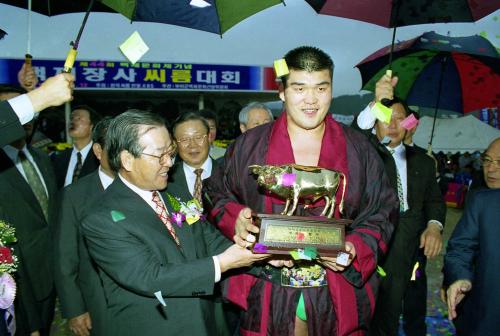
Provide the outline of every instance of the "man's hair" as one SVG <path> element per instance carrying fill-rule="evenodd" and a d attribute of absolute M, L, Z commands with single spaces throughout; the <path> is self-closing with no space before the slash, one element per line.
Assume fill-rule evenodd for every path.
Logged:
<path fill-rule="evenodd" d="M 390 107 L 394 105 L 395 104 L 401 104 L 403 107 L 405 111 L 405 117 L 408 117 L 412 112 L 414 113 L 408 106 L 406 102 L 402 99 L 396 96 L 391 100 L 388 100 L 387 107 Z"/>
<path fill-rule="evenodd" d="M 27 93 L 27 91 L 23 88 L 19 86 L 6 84 L 0 84 L 0 97 L 4 94 L 18 93 L 20 95 Z"/>
<path fill-rule="evenodd" d="M 72 108 L 72 111 L 79 109 L 88 111 L 91 124 L 95 126 L 102 118 L 102 116 L 95 110 L 91 107 L 87 105 L 79 105 Z"/>
<path fill-rule="evenodd" d="M 333 76 L 334 64 L 330 56 L 320 49 L 315 47 L 307 46 L 301 46 L 288 52 L 284 57 L 289 70 L 295 70 L 313 72 L 325 70 L 329 70 L 331 78 Z M 284 86 L 286 87 L 286 82 L 288 75 L 281 77 Z"/>
<path fill-rule="evenodd" d="M 152 128 L 165 127 L 165 121 L 159 115 L 149 112 L 135 109 L 131 109 L 117 116 L 110 122 L 105 138 L 105 147 L 108 153 L 110 168 L 117 173 L 122 166 L 120 156 L 121 152 L 125 150 L 132 154 L 136 158 L 140 156 L 144 148 L 139 142 L 140 137 Z M 143 130 L 142 126 L 150 126 Z"/>
<path fill-rule="evenodd" d="M 216 127 L 218 126 L 218 119 L 217 115 L 214 110 L 208 109 L 201 109 L 203 110 L 199 110 L 198 113 L 207 120 L 211 120 L 210 119 L 215 121 Z"/>
<path fill-rule="evenodd" d="M 259 102 L 251 102 L 244 106 L 239 113 L 239 123 L 242 124 L 247 125 L 249 112 L 254 109 L 262 109 L 266 111 L 268 113 L 271 120 L 275 120 L 274 119 L 271 109 L 264 104 Z"/>
<path fill-rule="evenodd" d="M 108 116 L 106 116 L 98 122 L 97 123 L 93 128 L 92 138 L 94 143 L 96 143 L 100 144 L 103 149 L 105 146 L 105 137 L 110 124 L 113 119 L 112 117 Z"/>
<path fill-rule="evenodd" d="M 175 131 L 179 125 L 185 122 L 190 121 L 200 121 L 203 125 L 206 130 L 207 135 L 209 132 L 209 125 L 206 119 L 198 112 L 193 111 L 189 111 L 189 112 L 182 113 L 173 123 L 172 134 L 175 139 Z"/>

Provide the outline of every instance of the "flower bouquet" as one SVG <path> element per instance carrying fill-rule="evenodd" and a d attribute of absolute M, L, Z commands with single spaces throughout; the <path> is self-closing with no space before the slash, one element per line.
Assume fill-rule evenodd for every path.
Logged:
<path fill-rule="evenodd" d="M 17 268 L 17 257 L 12 252 L 12 248 L 9 246 L 17 241 L 15 235 L 15 229 L 6 222 L 0 219 L 0 309 L 7 309 L 13 304 L 16 293 L 16 285 L 14 279 L 11 274 L 15 272 Z"/>

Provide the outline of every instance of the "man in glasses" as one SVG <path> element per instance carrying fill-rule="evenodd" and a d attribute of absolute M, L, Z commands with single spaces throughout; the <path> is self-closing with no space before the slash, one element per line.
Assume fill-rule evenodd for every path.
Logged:
<path fill-rule="evenodd" d="M 221 279 L 221 274 L 231 269 L 248 266 L 263 257 L 238 246 L 225 238 L 212 225 L 201 218 L 191 225 L 176 216 L 181 210 L 175 208 L 175 203 L 169 195 L 163 192 L 166 187 L 175 149 L 175 145 L 161 117 L 145 111 L 132 110 L 116 116 L 108 127 L 105 143 L 111 169 L 118 175 L 99 199 L 86 213 L 82 226 L 91 256 L 96 262 L 103 285 L 108 310 L 107 321 L 109 329 L 105 335 L 139 335 L 143 336 L 172 335 L 218 335 L 212 298 L 215 284 Z"/>
<path fill-rule="evenodd" d="M 178 158 L 172 170 L 168 191 L 179 197 L 185 201 L 188 201 L 194 198 L 202 205 L 202 181 L 211 176 L 211 173 L 216 163 L 209 155 L 210 148 L 209 137 L 210 128 L 208 122 L 199 113 L 193 112 L 188 112 L 180 115 L 174 123 L 172 132 L 178 151 Z"/>
<path fill-rule="evenodd" d="M 500 232 L 500 138 L 496 138 L 490 145 L 481 158 L 485 182 L 488 189 L 478 190 L 469 197 L 462 217 L 456 226 L 448 243 L 447 250 L 444 261 L 444 287 L 447 287 L 447 302 L 449 319 L 454 321 L 455 326 L 459 335 L 496 335 L 498 331 L 498 323 L 500 316 L 498 309 L 500 305 L 500 291 L 498 287 L 498 280 L 500 276 L 500 255 L 498 247 L 498 239 Z"/>

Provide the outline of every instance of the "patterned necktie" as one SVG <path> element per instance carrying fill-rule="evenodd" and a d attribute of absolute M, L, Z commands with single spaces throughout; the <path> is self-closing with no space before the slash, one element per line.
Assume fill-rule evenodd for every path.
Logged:
<path fill-rule="evenodd" d="M 152 200 L 155 204 L 156 206 L 155 211 L 158 216 L 160 219 L 162 221 L 173 238 L 178 246 L 180 246 L 180 243 L 175 231 L 175 229 L 169 217 L 168 216 L 166 208 L 158 192 L 159 191 L 154 191 L 152 195 Z"/>
<path fill-rule="evenodd" d="M 198 200 L 201 206 L 203 204 L 202 201 L 202 180 L 201 176 L 203 172 L 203 169 L 201 168 L 197 168 L 199 169 L 195 169 L 194 172 L 196 176 L 193 193 L 194 198 Z"/>
<path fill-rule="evenodd" d="M 28 182 L 35 196 L 39 203 L 44 215 L 46 220 L 48 220 L 48 197 L 47 195 L 41 179 L 33 164 L 28 159 L 23 151 L 19 151 L 18 156 L 20 162 L 22 166 Z"/>
<path fill-rule="evenodd" d="M 404 196 L 402 183 L 400 175 L 396 164 L 397 183 L 397 188 L 399 201 L 400 209 L 400 213 L 404 212 L 405 207 L 404 204 Z M 393 149 L 389 149 L 389 151 L 394 158 L 395 150 Z M 395 162 L 395 157 L 394 160 Z"/>
<path fill-rule="evenodd" d="M 77 152 L 77 163 L 74 169 L 72 179 L 72 183 L 75 183 L 78 179 L 82 169 L 82 156 L 80 152 Z"/>

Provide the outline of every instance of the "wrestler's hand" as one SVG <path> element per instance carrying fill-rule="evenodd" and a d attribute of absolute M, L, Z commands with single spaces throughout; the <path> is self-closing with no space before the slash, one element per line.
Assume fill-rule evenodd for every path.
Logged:
<path fill-rule="evenodd" d="M 345 265 L 340 265 L 336 263 L 336 257 L 320 257 L 319 259 L 319 263 L 333 271 L 340 272 L 344 271 L 347 267 L 349 267 L 356 256 L 356 253 L 354 245 L 350 242 L 346 242 L 345 245 L 345 251 L 349 253 L 351 256 L 348 260 L 347 264 L 344 266 Z"/>
<path fill-rule="evenodd" d="M 245 208 L 240 211 L 236 220 L 235 227 L 235 234 L 234 239 L 235 243 L 243 247 L 247 247 L 254 243 L 256 238 L 252 233 L 259 233 L 259 228 L 253 224 L 252 216 L 252 212 L 250 208 Z"/>
<path fill-rule="evenodd" d="M 273 258 L 268 260 L 267 263 L 273 266 L 278 268 L 285 267 L 293 267 L 294 263 L 292 259 L 287 259 L 281 258 L 277 259 L 275 255 Z"/>
<path fill-rule="evenodd" d="M 376 102 L 380 101 L 383 99 L 388 99 L 392 100 L 394 97 L 394 88 L 396 85 L 398 81 L 398 77 L 393 77 L 391 78 L 388 74 L 384 74 L 379 80 L 376 84 L 375 92 L 375 96 Z"/>
<path fill-rule="evenodd" d="M 448 316 L 449 320 L 455 319 L 457 316 L 456 307 L 466 295 L 468 291 L 470 291 L 472 287 L 472 283 L 468 280 L 458 280 L 456 281 L 448 287 L 447 292 Z"/>
<path fill-rule="evenodd" d="M 217 255 L 222 273 L 226 271 L 231 269 L 244 267 L 252 265 L 254 262 L 258 261 L 263 260 L 270 257 L 270 254 L 254 254 L 249 250 L 239 245 L 233 244 L 222 253 Z"/>

